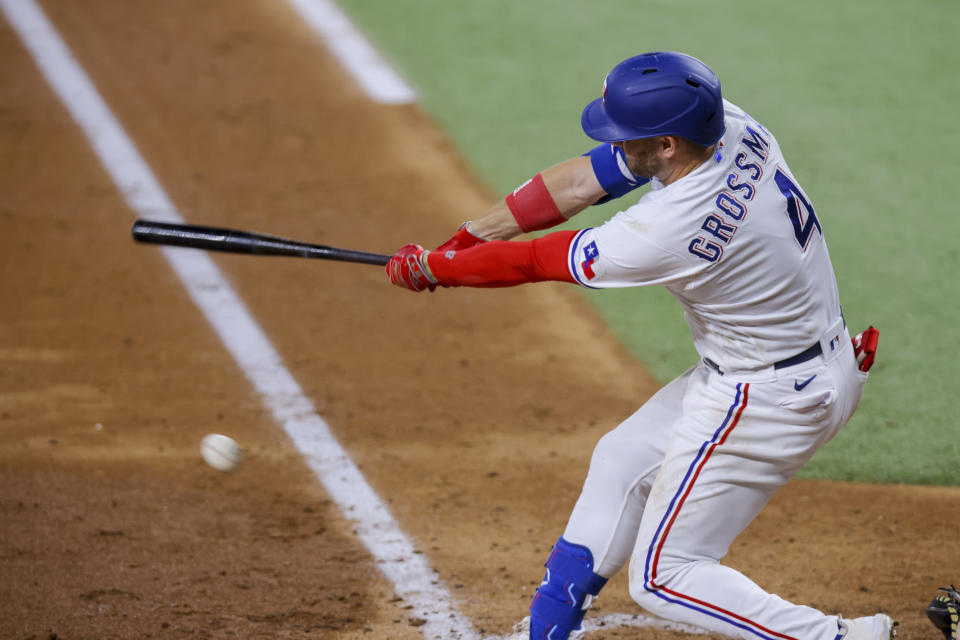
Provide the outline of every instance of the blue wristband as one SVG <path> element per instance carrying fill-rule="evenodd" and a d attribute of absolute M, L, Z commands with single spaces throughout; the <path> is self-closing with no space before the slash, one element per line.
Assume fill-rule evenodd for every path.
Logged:
<path fill-rule="evenodd" d="M 649 179 L 635 177 L 627 166 L 621 149 L 613 145 L 604 143 L 584 154 L 590 157 L 593 170 L 597 179 L 601 186 L 609 195 L 599 200 L 594 204 L 601 204 L 613 199 L 618 198 L 635 189 L 647 183 Z"/>

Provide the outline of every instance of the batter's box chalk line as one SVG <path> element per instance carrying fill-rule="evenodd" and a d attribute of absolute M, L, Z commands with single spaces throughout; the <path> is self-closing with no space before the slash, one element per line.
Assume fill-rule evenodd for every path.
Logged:
<path fill-rule="evenodd" d="M 640 614 L 631 614 L 616 613 L 594 618 L 586 618 L 583 623 L 583 630 L 587 639 L 597 631 L 628 627 L 633 628 L 655 628 L 663 630 L 702 635 L 708 634 L 710 632 L 699 627 L 681 623 L 675 623 L 651 616 Z M 523 622 L 517 624 L 517 628 L 508 634 L 499 636 L 486 636 L 481 640 L 528 640 L 530 634 Z"/>

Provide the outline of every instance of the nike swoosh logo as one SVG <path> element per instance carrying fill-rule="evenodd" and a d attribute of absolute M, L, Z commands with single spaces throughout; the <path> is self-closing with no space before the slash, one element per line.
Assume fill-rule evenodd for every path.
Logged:
<path fill-rule="evenodd" d="M 795 381 L 794 386 L 796 391 L 801 391 L 811 382 L 817 377 L 816 374 L 801 383 Z"/>

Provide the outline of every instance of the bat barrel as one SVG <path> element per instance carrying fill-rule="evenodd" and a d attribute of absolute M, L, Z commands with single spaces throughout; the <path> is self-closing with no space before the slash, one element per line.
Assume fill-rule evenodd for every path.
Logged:
<path fill-rule="evenodd" d="M 223 228 L 141 220 L 133 224 L 132 233 L 135 240 L 148 243 L 245 254 L 301 257 L 380 265 L 386 265 L 391 256 L 382 254 L 346 249 L 296 241 L 258 233 Z"/>

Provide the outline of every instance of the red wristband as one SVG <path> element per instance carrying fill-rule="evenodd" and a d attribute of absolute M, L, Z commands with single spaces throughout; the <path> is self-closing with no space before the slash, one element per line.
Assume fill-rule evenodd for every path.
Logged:
<path fill-rule="evenodd" d="M 505 202 L 523 232 L 526 232 L 548 228 L 566 221 L 543 182 L 542 176 L 539 172 L 530 180 L 523 184 L 506 196 Z"/>

